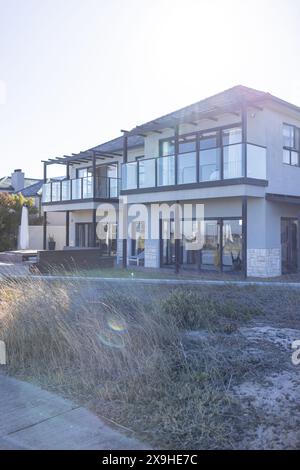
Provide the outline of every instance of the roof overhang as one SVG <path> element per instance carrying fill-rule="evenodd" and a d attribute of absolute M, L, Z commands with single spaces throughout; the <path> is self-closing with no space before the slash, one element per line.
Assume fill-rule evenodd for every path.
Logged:
<path fill-rule="evenodd" d="M 266 200 L 273 202 L 289 204 L 295 204 L 300 205 L 300 196 L 294 196 L 279 194 L 270 193 L 266 193 Z"/>
<path fill-rule="evenodd" d="M 75 164 L 92 162 L 94 160 L 109 160 L 114 159 L 121 156 L 121 153 L 111 152 L 103 152 L 96 150 L 91 149 L 86 151 L 83 151 L 77 154 L 72 154 L 71 156 L 65 155 L 62 157 L 56 157 L 55 159 L 51 158 L 47 160 L 42 161 L 48 165 L 55 164 L 71 165 Z"/>

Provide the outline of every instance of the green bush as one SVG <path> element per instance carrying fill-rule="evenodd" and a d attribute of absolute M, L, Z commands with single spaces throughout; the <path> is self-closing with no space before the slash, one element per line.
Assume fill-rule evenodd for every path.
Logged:
<path fill-rule="evenodd" d="M 200 293 L 193 289 L 188 290 L 182 289 L 175 290 L 162 301 L 160 306 L 163 313 L 173 320 L 180 328 L 189 329 L 201 329 L 220 330 L 228 332 L 236 330 L 238 322 L 248 320 L 253 316 L 261 313 L 260 309 L 256 306 L 250 306 L 244 303 L 241 296 L 241 302 L 220 298 L 216 295 L 214 299 L 207 295 Z"/>
<path fill-rule="evenodd" d="M 18 232 L 18 228 L 21 222 L 21 213 L 23 205 L 26 204 L 29 208 L 29 214 L 36 213 L 36 208 L 33 207 L 33 200 L 24 198 L 21 194 L 0 193 L 0 251 L 12 250 L 17 248 Z"/>

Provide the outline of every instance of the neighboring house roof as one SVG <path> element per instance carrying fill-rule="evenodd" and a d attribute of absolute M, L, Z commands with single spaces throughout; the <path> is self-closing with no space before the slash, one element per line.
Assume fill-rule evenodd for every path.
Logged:
<path fill-rule="evenodd" d="M 39 195 L 43 184 L 43 180 L 38 180 L 37 182 L 27 187 L 20 191 L 19 192 L 25 197 L 34 197 Z"/>
<path fill-rule="evenodd" d="M 11 177 L 9 176 L 4 177 L 0 178 L 0 190 L 3 191 L 14 191 L 14 189 L 12 186 L 11 181 Z M 26 188 L 40 181 L 40 180 L 29 178 L 24 178 L 24 188 Z"/>
<path fill-rule="evenodd" d="M 13 187 L 11 185 L 11 177 L 4 177 L 0 178 L 0 190 L 3 191 L 13 191 Z"/>

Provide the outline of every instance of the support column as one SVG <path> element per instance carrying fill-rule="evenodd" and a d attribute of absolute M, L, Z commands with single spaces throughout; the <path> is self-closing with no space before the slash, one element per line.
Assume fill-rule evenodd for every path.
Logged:
<path fill-rule="evenodd" d="M 97 209 L 93 209 L 92 229 L 93 230 L 92 241 L 93 247 L 96 247 L 97 236 L 96 229 L 97 231 L 97 226 L 96 213 Z"/>
<path fill-rule="evenodd" d="M 123 268 L 126 269 L 127 267 L 127 209 L 126 205 L 123 205 L 123 220 L 120 221 L 123 225 L 123 254 L 122 253 L 123 259 Z M 124 133 L 123 140 L 123 164 L 127 163 L 128 159 L 128 137 L 126 133 Z"/>
<path fill-rule="evenodd" d="M 174 135 L 175 139 L 174 148 L 174 155 L 175 163 L 174 168 L 175 166 L 175 185 L 177 184 L 178 178 L 178 162 L 179 144 L 179 127 L 177 124 L 174 129 Z"/>
<path fill-rule="evenodd" d="M 93 158 L 92 162 L 93 170 L 93 198 L 94 200 L 97 196 L 96 178 L 96 155 L 94 151 L 93 152 Z"/>
<path fill-rule="evenodd" d="M 247 126 L 247 120 L 248 122 L 247 115 L 247 108 L 243 106 L 242 111 L 242 143 L 243 141 L 242 148 L 242 161 L 243 175 L 245 179 L 247 176 Z"/>
<path fill-rule="evenodd" d="M 66 211 L 66 246 L 69 247 L 69 226 L 70 212 L 68 211 Z"/>
<path fill-rule="evenodd" d="M 47 248 L 47 213 L 45 210 L 43 213 L 43 249 L 46 250 Z M 44 161 L 43 178 L 44 184 L 46 184 L 47 180 L 47 163 L 45 162 Z"/>
<path fill-rule="evenodd" d="M 297 271 L 300 272 L 300 211 L 298 214 L 298 223 L 297 240 Z"/>
<path fill-rule="evenodd" d="M 174 227 L 175 247 L 175 273 L 177 274 L 179 273 L 180 265 L 180 239 L 181 235 L 180 230 L 180 220 L 179 215 L 180 213 L 178 205 L 179 205 L 179 201 L 176 201 L 176 207 L 174 217 Z"/>
<path fill-rule="evenodd" d="M 43 214 L 43 249 L 46 250 L 47 248 L 47 212 L 44 211 Z"/>
<path fill-rule="evenodd" d="M 243 196 L 242 199 L 242 244 L 243 242 L 242 249 L 242 256 L 244 273 L 245 279 L 247 276 L 247 218 L 248 220 L 247 215 L 248 203 L 247 196 Z"/>

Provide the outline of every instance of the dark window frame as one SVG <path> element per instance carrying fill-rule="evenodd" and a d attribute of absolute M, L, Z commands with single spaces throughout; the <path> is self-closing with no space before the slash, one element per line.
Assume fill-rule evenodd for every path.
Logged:
<path fill-rule="evenodd" d="M 182 139 L 194 136 L 196 144 L 195 148 L 197 171 L 197 179 L 199 176 L 199 172 L 201 161 L 201 151 L 208 150 L 208 149 L 201 149 L 200 147 L 201 137 L 211 133 L 216 133 L 216 146 L 209 147 L 209 151 L 215 149 L 220 149 L 220 178 L 216 181 L 224 181 L 224 148 L 243 144 L 242 127 L 243 123 L 239 120 L 238 122 L 212 128 L 208 129 L 199 130 L 179 135 L 179 140 Z M 228 144 L 223 144 L 223 132 L 227 130 L 234 129 L 238 129 L 241 128 L 241 141 L 239 142 Z M 159 153 L 158 158 L 165 158 L 171 156 L 175 154 L 163 155 L 162 154 L 163 143 L 166 142 L 174 141 L 175 137 L 171 135 L 170 137 L 159 139 Z M 187 153 L 194 153 L 192 152 L 178 152 L 178 157 Z M 176 184 L 176 186 L 180 186 L 180 184 Z"/>
<path fill-rule="evenodd" d="M 285 166 L 286 165 L 294 167 L 300 167 L 300 128 L 292 124 L 286 123 L 288 122 L 283 122 L 282 131 L 282 137 L 283 139 L 283 134 L 284 126 L 286 126 L 290 127 L 294 129 L 293 146 L 293 147 L 283 145 L 283 151 L 285 151 L 289 152 L 289 162 L 285 162 L 283 159 L 282 162 Z M 297 153 L 298 157 L 298 163 L 293 165 L 292 161 L 292 153 Z"/>

